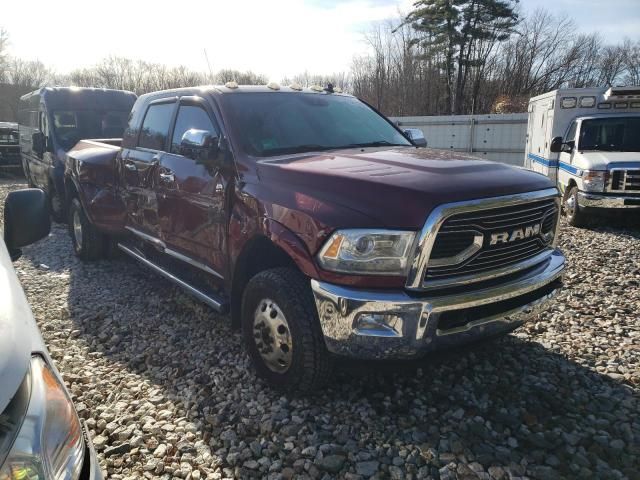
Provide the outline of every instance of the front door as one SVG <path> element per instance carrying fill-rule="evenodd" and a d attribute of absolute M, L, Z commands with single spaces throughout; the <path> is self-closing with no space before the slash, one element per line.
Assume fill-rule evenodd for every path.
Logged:
<path fill-rule="evenodd" d="M 174 98 L 168 100 L 164 99 L 151 103 L 146 112 L 138 138 L 136 146 L 132 148 L 123 149 L 118 158 L 118 166 L 123 189 L 127 213 L 126 227 L 138 236 L 150 240 L 158 240 L 160 236 L 158 221 L 158 205 L 154 182 L 156 181 L 155 173 L 167 147 L 169 131 L 176 103 Z"/>
<path fill-rule="evenodd" d="M 183 154 L 181 147 L 182 136 L 189 129 L 203 130 L 209 132 L 216 138 L 221 134 L 210 106 L 206 101 L 198 97 L 182 97 L 180 101 L 174 127 L 170 139 L 169 151 L 161 157 L 157 173 L 158 213 L 161 237 L 166 244 L 169 253 L 217 276 L 222 276 L 226 268 L 225 243 L 225 194 L 229 180 L 226 175 L 209 163 Z"/>
<path fill-rule="evenodd" d="M 570 180 L 574 177 L 577 170 L 573 165 L 573 159 L 577 144 L 576 134 L 577 126 L 577 122 L 573 121 L 568 129 L 563 141 L 564 142 L 562 150 L 559 154 L 558 183 L 561 191 L 564 194 L 568 185 Z M 573 142 L 573 148 L 569 148 L 566 142 Z"/>

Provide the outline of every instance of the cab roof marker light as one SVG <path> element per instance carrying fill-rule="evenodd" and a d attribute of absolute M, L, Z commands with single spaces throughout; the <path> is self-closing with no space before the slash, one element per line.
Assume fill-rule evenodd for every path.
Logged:
<path fill-rule="evenodd" d="M 317 92 L 322 92 L 324 91 L 323 87 L 322 87 L 318 85 L 313 85 L 308 88 L 311 90 Z"/>
<path fill-rule="evenodd" d="M 580 101 L 579 103 L 581 108 L 591 108 L 595 106 L 596 102 L 596 97 L 594 96 L 583 96 L 585 97 L 580 97 Z"/>
<path fill-rule="evenodd" d="M 640 102 L 631 102 L 630 107 L 633 108 L 640 108 Z"/>
<path fill-rule="evenodd" d="M 290 85 L 289 88 L 296 91 L 302 91 L 302 87 L 301 85 L 297 83 L 294 83 Z"/>
<path fill-rule="evenodd" d="M 267 85 L 268 88 L 274 90 L 280 90 L 280 86 L 278 83 L 274 82 L 269 82 Z"/>
<path fill-rule="evenodd" d="M 231 89 L 236 89 L 239 87 L 236 81 L 230 81 L 225 83 L 225 87 Z"/>

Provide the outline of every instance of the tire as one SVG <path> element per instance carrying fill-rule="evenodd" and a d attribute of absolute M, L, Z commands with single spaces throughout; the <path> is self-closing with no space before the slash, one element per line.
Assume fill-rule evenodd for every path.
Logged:
<path fill-rule="evenodd" d="M 92 261 L 104 258 L 107 241 L 107 237 L 96 229 L 89 221 L 78 198 L 73 198 L 69 206 L 68 229 L 74 251 L 79 258 L 84 261 Z"/>
<path fill-rule="evenodd" d="M 309 392 L 317 389 L 327 381 L 331 370 L 330 357 L 325 345 L 308 279 L 299 272 L 290 268 L 275 268 L 259 273 L 250 280 L 243 293 L 241 320 L 243 339 L 257 374 L 273 387 L 292 392 Z M 272 348 L 274 340 L 281 342 L 280 347 Z M 273 357 L 269 360 L 262 355 L 266 352 Z"/>
<path fill-rule="evenodd" d="M 66 219 L 65 210 L 64 199 L 59 193 L 53 185 L 49 185 L 48 193 L 49 205 L 49 210 L 52 218 L 55 222 L 60 223 L 64 223 Z"/>
<path fill-rule="evenodd" d="M 578 205 L 578 190 L 577 186 L 572 186 L 564 200 L 564 211 L 568 222 L 571 226 L 578 227 L 584 227 L 587 223 L 587 216 L 582 208 Z"/>

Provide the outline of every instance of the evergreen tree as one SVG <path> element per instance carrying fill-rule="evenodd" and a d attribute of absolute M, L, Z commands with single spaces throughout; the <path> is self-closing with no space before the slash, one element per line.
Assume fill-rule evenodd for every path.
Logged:
<path fill-rule="evenodd" d="M 414 29 L 422 34 L 416 42 L 420 44 L 424 56 L 440 58 L 447 85 L 447 100 L 451 113 L 459 114 L 463 111 L 465 89 L 470 69 L 483 66 L 486 59 L 486 45 L 506 40 L 512 32 L 518 21 L 518 15 L 515 10 L 517 0 L 418 0 L 414 5 L 414 10 L 406 17 L 405 22 L 411 24 Z"/>

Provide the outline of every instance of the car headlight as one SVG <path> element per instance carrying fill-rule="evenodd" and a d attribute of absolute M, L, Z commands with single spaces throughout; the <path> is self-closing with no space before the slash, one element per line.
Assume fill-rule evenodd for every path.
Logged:
<path fill-rule="evenodd" d="M 582 174 L 583 184 L 583 188 L 585 191 L 596 192 L 603 192 L 606 186 L 608 177 L 608 172 L 604 171 L 594 171 L 584 170 Z"/>
<path fill-rule="evenodd" d="M 406 273 L 409 252 L 414 242 L 415 232 L 408 231 L 352 229 L 335 231 L 321 249 L 317 257 L 321 267 L 329 271 L 352 274 L 389 275 L 402 275 Z"/>
<path fill-rule="evenodd" d="M 12 446 L 0 468 L 0 480 L 41 480 L 45 479 L 66 480 L 76 480 L 79 476 L 82 468 L 85 448 L 80 421 L 66 391 L 51 368 L 38 356 L 33 356 L 30 370 L 18 392 L 7 409 L 0 416 L 0 449 Z M 5 434 L 9 445 L 5 445 L 2 439 Z M 0 450 L 0 462 L 4 453 Z M 6 427 L 3 432 L 2 425 Z"/>

